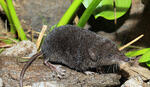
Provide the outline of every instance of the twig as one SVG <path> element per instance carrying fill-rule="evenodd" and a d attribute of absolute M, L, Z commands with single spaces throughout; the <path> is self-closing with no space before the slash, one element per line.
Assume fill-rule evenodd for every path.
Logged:
<path fill-rule="evenodd" d="M 7 45 L 0 46 L 0 48 L 8 48 L 14 45 L 12 44 L 5 44 Z"/>
<path fill-rule="evenodd" d="M 32 29 L 33 30 L 28 30 L 27 33 L 32 32 L 34 33 L 32 34 L 37 33 L 35 34 L 40 34 L 40 32 L 35 31 Z M 46 36 L 46 34 L 43 35 Z"/>
<path fill-rule="evenodd" d="M 77 14 L 74 20 L 75 25 L 77 25 L 79 21 L 79 16 L 78 18 Z"/>
<path fill-rule="evenodd" d="M 123 46 L 119 48 L 120 51 L 132 44 L 134 43 L 143 37 L 144 35 L 143 34 L 139 36 L 130 42 Z"/>
<path fill-rule="evenodd" d="M 22 59 L 30 59 L 32 57 L 22 57 Z"/>
<path fill-rule="evenodd" d="M 130 48 L 142 49 L 145 47 L 136 46 L 132 45 L 128 46 Z"/>
<path fill-rule="evenodd" d="M 41 31 L 36 43 L 37 49 L 40 47 L 40 44 L 44 34 L 47 28 L 47 25 L 43 25 L 42 31 Z"/>
<path fill-rule="evenodd" d="M 3 36 L 5 37 L 0 37 L 0 39 L 8 39 L 14 42 L 15 43 L 17 43 L 17 41 L 7 36 Z"/>
<path fill-rule="evenodd" d="M 7 37 L 7 39 L 8 39 L 14 42 L 15 43 L 19 43 L 17 41 L 11 38 Z"/>

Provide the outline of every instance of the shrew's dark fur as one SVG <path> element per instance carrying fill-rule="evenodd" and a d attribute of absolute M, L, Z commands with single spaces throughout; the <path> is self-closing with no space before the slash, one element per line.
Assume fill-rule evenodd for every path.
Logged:
<path fill-rule="evenodd" d="M 20 80 L 21 86 L 22 84 L 22 79 L 24 75 L 24 73 L 29 66 L 35 59 L 38 56 L 42 54 L 43 54 L 44 58 L 44 61 L 46 61 L 58 63 L 63 64 L 69 67 L 78 71 L 82 71 L 83 72 L 89 69 L 93 68 L 100 69 L 102 66 L 107 65 L 117 64 L 120 60 L 122 60 L 126 58 L 117 48 L 117 47 L 114 42 L 102 36 L 88 30 L 82 29 L 78 27 L 70 25 L 65 25 L 67 26 L 62 26 L 54 29 L 53 31 L 48 34 L 43 43 L 41 48 L 41 52 L 33 56 L 30 61 L 26 64 L 21 73 Z"/>

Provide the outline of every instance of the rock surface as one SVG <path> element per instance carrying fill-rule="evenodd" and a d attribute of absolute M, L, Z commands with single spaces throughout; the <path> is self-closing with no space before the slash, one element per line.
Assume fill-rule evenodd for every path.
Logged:
<path fill-rule="evenodd" d="M 29 68 L 26 72 L 26 73 L 24 77 L 24 85 L 26 86 L 30 86 L 34 83 L 47 82 L 53 82 L 53 81 L 64 85 L 66 87 L 110 87 L 115 86 L 120 84 L 119 79 L 120 79 L 120 75 L 114 74 L 99 74 L 95 73 L 92 75 L 86 75 L 80 72 L 78 72 L 63 66 L 62 68 L 66 70 L 66 72 L 65 76 L 61 79 L 58 78 L 55 73 L 54 73 L 48 68 L 44 65 L 42 59 L 37 59 Z M 7 57 L 2 57 L 1 55 L 0 60 L 0 76 L 3 80 L 5 86 L 8 87 L 18 87 L 19 83 L 19 75 L 23 66 L 26 63 L 19 63 L 18 59 L 17 58 Z"/>
<path fill-rule="evenodd" d="M 134 58 L 136 59 L 132 60 L 128 63 L 124 63 L 120 64 L 120 69 L 124 70 L 124 72 L 125 70 L 127 74 L 128 73 L 128 76 L 125 76 L 126 74 L 125 75 L 124 73 L 124 77 L 131 78 L 135 76 L 140 76 L 140 78 L 144 81 L 150 80 L 150 71 L 147 67 L 141 66 L 139 62 L 138 61 L 140 57 L 137 57 L 139 58 Z"/>
<path fill-rule="evenodd" d="M 150 84 L 149 83 L 145 83 L 140 76 L 135 76 L 131 78 L 124 83 L 121 87 L 150 87 Z"/>
<path fill-rule="evenodd" d="M 3 51 L 0 55 L 4 56 L 8 56 L 13 57 L 11 56 L 16 57 L 30 57 L 37 53 L 37 49 L 35 44 L 32 42 L 28 40 L 24 41 L 19 42 L 15 45 L 9 48 L 5 49 L 5 51 Z"/>
<path fill-rule="evenodd" d="M 139 57 L 138 57 L 136 58 L 135 59 L 130 61 L 130 63 L 124 63 L 120 64 L 120 69 L 125 71 L 127 73 L 123 73 L 121 74 L 123 78 L 127 78 L 128 80 L 122 85 L 120 86 L 123 87 L 150 87 L 150 70 L 147 68 L 143 66 L 140 66 L 139 61 L 138 63 Z"/>

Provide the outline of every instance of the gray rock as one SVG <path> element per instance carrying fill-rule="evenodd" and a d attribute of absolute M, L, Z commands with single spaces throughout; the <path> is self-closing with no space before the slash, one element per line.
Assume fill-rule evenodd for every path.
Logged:
<path fill-rule="evenodd" d="M 132 77 L 128 80 L 122 85 L 120 86 L 123 87 L 150 87 L 150 86 L 149 82 L 144 82 L 141 77 L 142 76 L 139 75 Z"/>
<path fill-rule="evenodd" d="M 139 76 L 132 78 L 126 81 L 121 87 L 143 87 L 143 83 L 144 83 L 141 77 Z"/>
<path fill-rule="evenodd" d="M 11 56 L 16 57 L 30 57 L 35 54 L 37 53 L 37 49 L 35 44 L 32 42 L 28 40 L 24 41 L 22 41 L 13 46 L 9 48 L 5 49 L 5 51 L 3 51 L 0 55 L 5 56 L 10 56 L 13 57 Z"/>

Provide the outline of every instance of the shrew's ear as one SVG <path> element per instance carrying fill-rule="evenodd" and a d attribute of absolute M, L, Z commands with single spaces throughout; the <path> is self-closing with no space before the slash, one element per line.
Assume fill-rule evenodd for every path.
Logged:
<path fill-rule="evenodd" d="M 90 56 L 90 59 L 93 61 L 97 61 L 98 58 L 96 58 L 96 53 L 95 55 L 96 51 L 95 53 L 93 49 L 92 51 L 91 47 L 89 50 L 88 48 L 88 52 Z"/>

